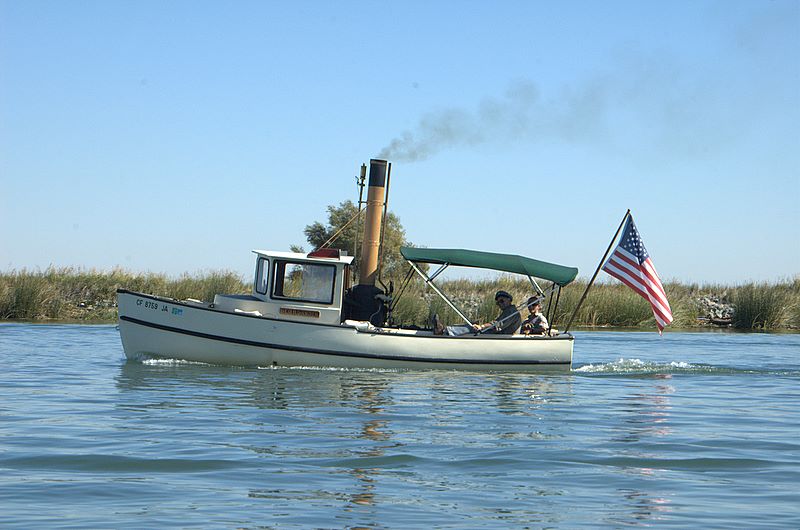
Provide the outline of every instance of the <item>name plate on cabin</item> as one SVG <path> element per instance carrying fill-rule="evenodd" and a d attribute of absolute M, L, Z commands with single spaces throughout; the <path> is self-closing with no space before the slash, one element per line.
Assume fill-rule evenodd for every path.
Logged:
<path fill-rule="evenodd" d="M 279 310 L 280 314 L 313 318 L 320 318 L 320 312 L 315 310 L 308 310 L 292 308 L 281 307 Z"/>

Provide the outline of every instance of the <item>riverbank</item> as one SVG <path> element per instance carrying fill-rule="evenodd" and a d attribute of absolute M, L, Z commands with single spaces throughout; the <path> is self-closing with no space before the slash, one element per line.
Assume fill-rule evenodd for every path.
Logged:
<path fill-rule="evenodd" d="M 231 271 L 213 271 L 171 278 L 162 274 L 147 273 L 143 274 L 117 269 L 107 272 L 69 268 L 50 268 L 44 271 L 13 271 L 0 274 L 0 320 L 99 322 L 116 322 L 116 289 L 123 288 L 178 299 L 190 298 L 211 301 L 216 293 L 244 294 L 250 292 L 251 284 Z M 751 283 L 732 285 L 666 283 L 665 287 L 675 318 L 673 328 L 725 327 L 761 330 L 800 330 L 800 278 L 790 281 L 771 283 Z M 574 327 L 655 327 L 649 304 L 623 285 L 616 283 L 595 284 L 576 318 Z M 504 289 L 513 295 L 518 304 L 532 293 L 528 281 L 504 276 L 495 281 L 456 280 L 442 283 L 442 287 L 473 321 L 489 321 L 497 314 L 492 295 L 498 289 Z M 394 316 L 396 323 L 426 325 L 434 312 L 446 322 L 456 323 L 459 319 L 444 302 L 418 282 L 409 287 L 399 300 Z M 550 321 L 563 327 L 574 309 L 586 285 L 585 280 L 579 280 L 563 289 L 557 312 L 550 310 Z"/>
<path fill-rule="evenodd" d="M 122 288 L 179 299 L 191 298 L 211 301 L 215 293 L 246 293 L 251 289 L 238 274 L 227 271 L 211 271 L 194 275 L 185 274 L 178 278 L 171 278 L 163 274 L 148 273 L 140 274 L 118 269 L 107 272 L 69 268 L 50 268 L 45 271 L 34 272 L 25 270 L 0 273 L 0 320 L 53 321 L 69 321 L 99 323 L 117 321 L 116 290 Z"/>

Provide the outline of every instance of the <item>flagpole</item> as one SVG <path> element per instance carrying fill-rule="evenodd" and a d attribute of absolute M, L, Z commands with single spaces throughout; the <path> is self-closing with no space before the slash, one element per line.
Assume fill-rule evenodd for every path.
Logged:
<path fill-rule="evenodd" d="M 613 246 L 619 234 L 630 214 L 630 209 L 627 209 L 626 213 L 623 218 L 605 253 L 601 259 L 593 275 L 568 322 L 566 327 L 564 333 L 568 331 L 597 276 L 601 268 Z"/>

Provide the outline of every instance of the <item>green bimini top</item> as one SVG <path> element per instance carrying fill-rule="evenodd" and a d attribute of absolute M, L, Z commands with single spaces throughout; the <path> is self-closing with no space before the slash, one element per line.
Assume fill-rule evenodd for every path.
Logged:
<path fill-rule="evenodd" d="M 447 264 L 455 266 L 482 268 L 526 275 L 551 281 L 561 286 L 565 286 L 574 280 L 578 273 L 578 269 L 574 267 L 567 267 L 517 255 L 496 253 L 463 249 L 441 249 L 406 247 L 401 247 L 400 252 L 405 259 L 409 261 L 434 264 Z"/>

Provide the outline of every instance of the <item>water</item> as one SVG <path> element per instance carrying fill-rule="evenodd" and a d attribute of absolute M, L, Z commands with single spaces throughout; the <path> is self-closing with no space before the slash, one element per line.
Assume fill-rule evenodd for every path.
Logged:
<path fill-rule="evenodd" d="M 800 335 L 681 333 L 578 332 L 574 373 L 561 375 L 354 371 L 306 369 L 242 369 L 175 362 L 127 363 L 114 326 L 0 325 L 0 528 L 200 528 L 498 528 L 543 527 L 576 528 L 652 526 L 719 528 L 800 528 Z"/>

